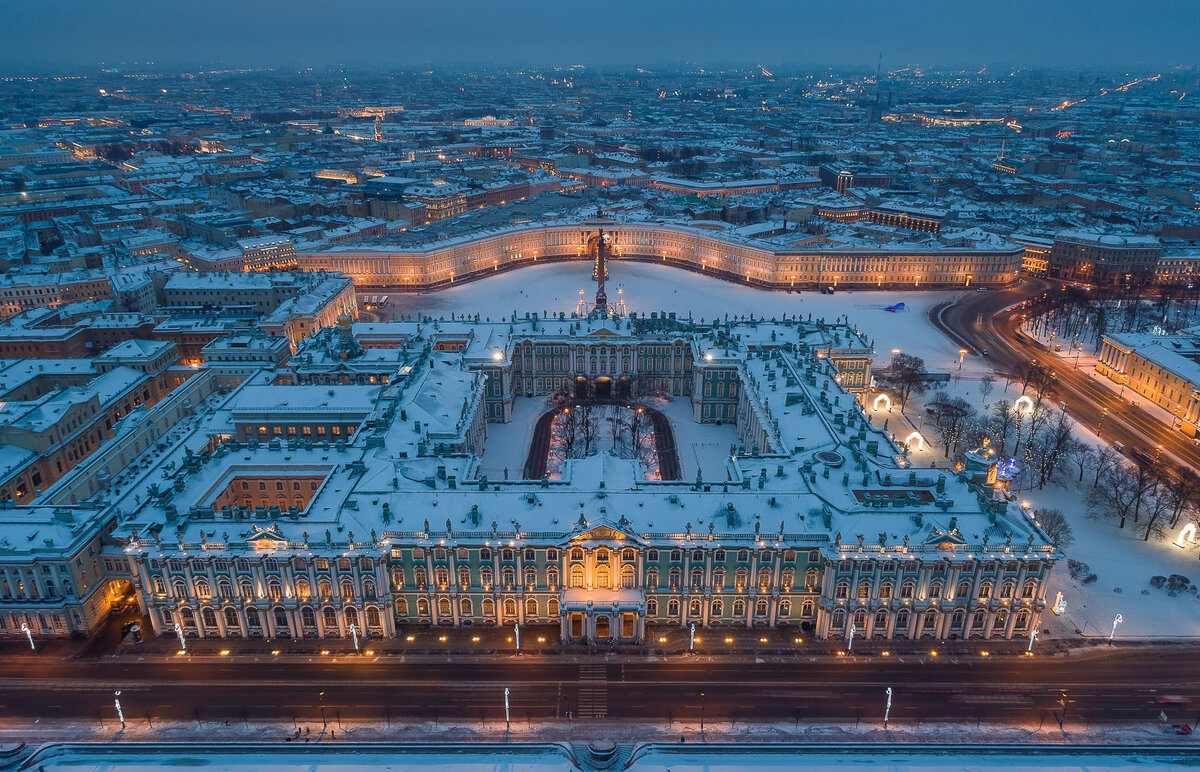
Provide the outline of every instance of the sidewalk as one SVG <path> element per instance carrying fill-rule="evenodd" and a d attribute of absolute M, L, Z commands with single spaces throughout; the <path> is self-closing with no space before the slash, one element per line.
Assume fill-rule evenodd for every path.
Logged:
<path fill-rule="evenodd" d="M 466 742 L 471 743 L 581 743 L 604 741 L 626 744 L 645 742 L 681 743 L 812 742 L 840 743 L 863 742 L 896 743 L 915 742 L 974 743 L 1097 744 L 1163 744 L 1195 746 L 1200 743 L 1200 734 L 1181 736 L 1164 734 L 1154 721 L 1094 725 L 1082 720 L 1066 719 L 1061 730 L 1052 716 L 1036 722 L 981 722 L 971 721 L 930 723 L 903 716 L 895 709 L 885 730 L 880 714 L 840 723 L 704 721 L 703 733 L 696 717 L 685 721 L 531 721 L 515 715 L 507 728 L 502 718 L 470 722 L 330 722 L 323 727 L 321 722 L 152 722 L 128 716 L 124 730 L 113 716 L 101 722 L 41 721 L 26 726 L 0 725 L 0 744 L 64 742 L 119 744 L 203 742 L 231 746 L 242 743 L 277 743 L 280 749 L 306 745 L 353 746 L 358 743 Z"/>
<path fill-rule="evenodd" d="M 722 660 L 911 656 L 938 657 L 1025 656 L 1029 639 L 961 640 L 816 640 L 796 631 L 696 628 L 694 644 L 688 628 L 648 625 L 646 646 L 563 646 L 559 639 L 557 625 L 522 626 L 518 652 L 513 628 L 406 628 L 396 638 L 359 640 L 357 651 L 352 639 L 254 639 L 188 638 L 184 649 L 176 636 L 150 636 L 140 644 L 125 641 L 116 646 L 81 640 L 35 640 L 37 651 L 30 650 L 24 638 L 0 641 L 0 658 L 13 659 L 28 657 L 64 659 L 226 658 L 233 661 L 275 659 L 288 661 L 385 659 L 389 658 L 422 659 L 522 657 L 547 660 L 580 661 L 612 655 L 632 661 L 692 657 L 713 661 Z M 1042 637 L 1033 646 L 1034 655 L 1059 655 L 1093 650 L 1112 651 L 1106 639 L 1074 635 L 1060 624 L 1052 626 L 1059 637 Z M 1195 644 L 1192 639 L 1123 639 L 1116 647 Z"/>

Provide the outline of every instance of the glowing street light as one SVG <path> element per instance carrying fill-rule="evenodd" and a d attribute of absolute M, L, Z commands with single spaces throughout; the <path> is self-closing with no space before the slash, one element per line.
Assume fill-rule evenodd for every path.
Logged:
<path fill-rule="evenodd" d="M 1031 655 L 1033 645 L 1035 641 L 1039 636 L 1039 632 L 1036 628 L 1031 631 L 1026 653 Z"/>
<path fill-rule="evenodd" d="M 1109 639 L 1109 643 L 1112 644 L 1115 634 L 1116 630 L 1119 624 L 1123 623 L 1123 616 L 1119 613 L 1115 616 L 1110 633 Z"/>

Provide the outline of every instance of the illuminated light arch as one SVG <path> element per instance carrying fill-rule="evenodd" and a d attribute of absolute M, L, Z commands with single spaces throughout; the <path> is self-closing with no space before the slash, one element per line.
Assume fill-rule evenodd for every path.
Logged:
<path fill-rule="evenodd" d="M 913 431 L 909 436 L 905 438 L 905 444 L 912 448 L 914 447 L 914 438 L 916 442 L 915 448 L 920 451 L 926 450 L 925 442 L 922 435 L 917 431 Z"/>
<path fill-rule="evenodd" d="M 1033 400 L 1027 395 L 1021 395 L 1014 403 L 1014 409 L 1029 414 L 1033 412 L 1034 408 Z M 1023 411 L 1021 407 L 1022 403 L 1026 406 Z"/>
<path fill-rule="evenodd" d="M 883 404 L 883 409 L 890 412 L 892 405 L 890 397 L 885 393 L 879 393 L 876 397 L 872 405 L 872 409 L 879 412 L 881 403 Z"/>
<path fill-rule="evenodd" d="M 1180 531 L 1175 542 L 1176 546 L 1185 547 L 1185 541 L 1191 543 L 1196 543 L 1197 526 L 1193 523 L 1187 523 Z"/>

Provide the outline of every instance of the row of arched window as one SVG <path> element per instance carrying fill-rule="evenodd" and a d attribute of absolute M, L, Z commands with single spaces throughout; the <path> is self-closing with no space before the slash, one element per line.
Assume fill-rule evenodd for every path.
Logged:
<path fill-rule="evenodd" d="M 293 595 L 280 579 L 272 577 L 266 581 L 263 594 L 256 593 L 254 583 L 248 578 L 238 579 L 236 598 L 250 602 L 261 596 L 276 601 Z M 201 577 L 194 580 L 193 585 L 194 595 L 189 596 L 187 583 L 181 578 L 177 577 L 171 581 L 171 596 L 178 599 L 193 597 L 202 601 L 214 599 L 214 589 L 207 578 Z M 339 598 L 343 600 L 377 600 L 377 592 L 374 580 L 369 578 L 362 580 L 361 593 L 356 589 L 354 581 L 344 577 L 338 584 Z M 231 600 L 235 598 L 233 581 L 222 577 L 216 581 L 215 589 L 216 597 L 221 600 Z M 295 581 L 294 597 L 303 602 L 313 598 L 313 588 L 307 578 L 300 578 Z M 322 578 L 316 582 L 316 596 L 322 600 L 332 600 L 334 596 L 334 584 L 330 579 Z M 166 583 L 160 575 L 152 578 L 152 591 L 159 596 L 166 595 Z"/>
<path fill-rule="evenodd" d="M 991 599 L 996 588 L 992 580 L 984 579 L 978 583 L 977 594 L 973 596 L 985 601 Z M 1006 580 L 1001 583 L 997 598 L 1004 600 L 1016 598 L 1017 584 L 1012 580 Z M 885 579 L 879 582 L 877 597 L 883 600 L 893 598 L 896 583 L 890 579 Z M 835 586 L 835 599 L 843 600 L 850 598 L 851 584 L 848 579 L 839 579 Z M 860 600 L 872 598 L 872 581 L 864 579 L 857 583 L 855 597 Z M 907 579 L 900 583 L 899 598 L 910 599 L 914 597 L 917 585 L 914 579 Z M 1032 599 L 1036 597 L 1037 589 L 1037 580 L 1029 579 L 1021 586 L 1020 599 Z M 944 598 L 946 584 L 940 579 L 933 579 L 929 586 L 929 598 Z M 959 598 L 972 597 L 972 583 L 966 579 L 957 583 L 955 597 Z"/>
<path fill-rule="evenodd" d="M 436 601 L 438 619 L 451 619 L 455 610 L 451 599 L 443 597 Z M 469 619 L 475 615 L 475 602 L 470 598 L 458 598 L 458 613 L 460 619 Z M 543 616 L 541 612 L 542 605 L 537 598 L 530 597 L 524 600 L 525 619 Z M 496 615 L 496 601 L 491 598 L 484 598 L 479 604 L 482 617 L 486 619 L 494 619 Z M 505 618 L 514 619 L 518 614 L 518 601 L 513 598 L 504 598 L 501 607 Z M 431 616 L 429 599 L 417 598 L 415 605 L 416 616 L 425 618 Z M 545 617 L 557 618 L 560 612 L 560 605 L 557 598 L 549 598 L 545 603 Z M 396 600 L 396 613 L 401 617 L 410 615 L 410 605 L 407 599 L 400 598 Z"/>
<path fill-rule="evenodd" d="M 714 599 L 708 602 L 709 620 L 715 620 L 725 616 L 726 601 L 719 599 Z M 736 620 L 745 618 L 749 606 L 745 599 L 734 599 L 731 605 L 732 617 Z M 688 617 L 694 619 L 703 617 L 705 603 L 700 599 L 693 599 L 688 602 Z M 768 600 L 760 599 L 753 603 L 754 616 L 759 619 L 764 619 L 769 616 L 770 608 Z M 789 620 L 792 614 L 792 601 L 785 599 L 779 602 L 777 613 L 777 621 Z M 677 599 L 670 599 L 666 605 L 666 618 L 676 618 L 680 616 L 681 602 Z M 804 601 L 801 605 L 800 618 L 812 617 L 815 613 L 816 607 L 814 601 Z M 646 606 L 646 614 L 648 618 L 658 617 L 659 605 L 657 599 L 648 599 Z"/>
<path fill-rule="evenodd" d="M 886 609 L 878 609 L 872 617 L 866 609 L 858 609 L 852 612 L 839 608 L 831 614 L 831 635 L 838 636 L 848 635 L 852 624 L 856 633 L 864 635 L 888 635 L 887 629 L 894 613 L 894 629 L 891 634 L 898 637 L 915 633 L 909 629 L 915 616 L 919 621 L 919 628 L 915 631 L 916 635 L 935 635 L 944 613 L 934 608 L 921 613 L 902 608 L 893 612 Z M 956 609 L 950 614 L 948 635 L 957 635 L 965 637 L 987 634 L 988 611 L 982 607 L 969 614 L 966 609 Z M 1010 610 L 1002 608 L 995 612 L 990 634 L 1000 636 L 1007 635 L 1007 628 L 1010 621 Z M 1012 619 L 1014 632 L 1023 632 L 1028 629 L 1033 616 L 1028 609 L 1018 609 Z M 868 620 L 873 624 L 868 630 Z"/>
<path fill-rule="evenodd" d="M 210 635 L 219 632 L 218 617 L 219 612 L 227 632 L 241 632 L 243 617 L 247 629 L 251 631 L 263 628 L 265 613 L 252 606 L 241 610 L 229 605 L 219 611 L 206 605 L 197 611 L 186 607 L 178 610 L 178 620 L 186 632 L 194 631 L 198 621 Z M 326 635 L 338 634 L 340 630 L 338 611 L 329 605 L 320 610 L 321 627 Z M 281 607 L 276 607 L 269 612 L 277 634 L 286 634 L 292 628 L 292 619 L 288 611 Z M 382 631 L 383 619 L 380 610 L 374 606 L 368 606 L 364 611 L 363 615 L 368 631 Z M 300 609 L 300 623 L 302 627 L 314 631 L 318 630 L 317 611 L 308 605 Z M 342 610 L 341 620 L 348 632 L 351 625 L 362 632 L 359 613 L 353 606 Z M 171 609 L 165 607 L 162 611 L 164 622 L 171 626 L 176 620 Z"/>

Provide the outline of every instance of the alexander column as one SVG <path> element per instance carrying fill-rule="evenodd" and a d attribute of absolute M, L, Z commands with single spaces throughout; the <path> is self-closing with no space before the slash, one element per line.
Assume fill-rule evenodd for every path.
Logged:
<path fill-rule="evenodd" d="M 606 253 L 607 248 L 605 235 L 601 227 L 598 237 L 593 276 L 597 283 L 597 287 L 593 312 L 607 316 L 608 312 L 608 306 L 605 285 L 607 276 Z"/>

